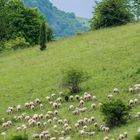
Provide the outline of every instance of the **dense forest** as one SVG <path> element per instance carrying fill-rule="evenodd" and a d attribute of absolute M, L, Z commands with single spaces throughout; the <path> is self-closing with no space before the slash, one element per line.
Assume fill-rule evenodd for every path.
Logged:
<path fill-rule="evenodd" d="M 36 7 L 38 9 L 41 14 L 45 16 L 49 25 L 53 30 L 56 37 L 64 37 L 73 35 L 77 32 L 84 32 L 88 30 L 88 26 L 85 25 L 87 24 L 82 24 L 75 15 L 74 13 L 67 13 L 58 9 L 54 6 L 53 5 L 49 0 L 24 0 L 25 5 L 29 7 Z"/>

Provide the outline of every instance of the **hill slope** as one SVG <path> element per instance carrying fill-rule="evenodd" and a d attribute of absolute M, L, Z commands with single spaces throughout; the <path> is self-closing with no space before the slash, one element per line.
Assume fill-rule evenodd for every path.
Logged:
<path fill-rule="evenodd" d="M 64 37 L 73 35 L 77 32 L 84 32 L 88 30 L 88 26 L 85 25 L 78 21 L 74 13 L 65 13 L 65 12 L 58 9 L 54 6 L 53 5 L 49 0 L 24 0 L 25 5 L 29 7 L 36 7 L 39 11 L 41 14 L 45 16 L 49 25 L 54 31 L 56 37 Z"/>
<path fill-rule="evenodd" d="M 67 69 L 72 66 L 78 67 L 89 73 L 91 77 L 87 82 L 83 84 L 83 87 L 88 87 L 88 91 L 97 96 L 98 101 L 95 103 L 99 104 L 98 103 L 106 100 L 106 97 L 112 90 L 115 87 L 119 88 L 121 91 L 119 96 L 123 101 L 127 103 L 129 99 L 133 98 L 138 98 L 138 95 L 131 95 L 126 92 L 128 88 L 136 83 L 140 83 L 140 44 L 140 30 L 138 30 L 140 27 L 140 23 L 136 24 L 128 25 L 125 26 L 101 30 L 96 31 L 77 36 L 67 39 L 61 40 L 48 44 L 48 48 L 45 52 L 40 52 L 38 47 L 21 50 L 14 52 L 5 53 L 0 55 L 0 113 L 0 117 L 5 117 L 8 119 L 10 117 L 4 113 L 9 105 L 10 106 L 19 104 L 23 105 L 25 102 L 32 101 L 36 98 L 40 98 L 45 105 L 45 97 L 53 93 L 57 93 L 63 89 L 58 89 L 58 85 L 63 75 L 62 71 Z M 132 140 L 136 133 L 136 129 L 140 126 L 140 121 L 133 120 L 126 125 L 116 129 L 112 130 L 107 134 L 99 132 L 93 138 L 97 140 L 102 140 L 104 136 L 108 135 L 109 136 L 117 139 L 118 135 L 125 131 L 129 131 L 128 140 Z M 72 124 L 73 126 L 77 119 L 90 116 L 92 115 L 95 116 L 98 122 L 102 122 L 102 116 L 99 109 L 94 112 L 87 112 L 79 116 L 73 116 L 70 112 L 66 113 L 68 106 L 74 103 L 65 103 L 59 111 L 59 117 L 62 119 L 67 118 Z M 7 131 L 8 136 L 14 134 L 16 127 L 22 125 L 21 121 L 17 121 L 12 128 Z M 40 132 L 40 129 L 35 128 L 27 130 L 30 140 L 32 134 L 36 132 Z M 71 136 L 73 140 L 79 139 L 79 135 L 77 131 L 73 130 Z M 134 116 L 137 111 L 139 111 L 140 104 L 132 110 L 132 116 Z M 42 112 L 45 113 L 51 108 L 48 105 Z M 27 111 L 26 114 L 35 114 L 31 111 Z M 38 113 L 42 113 L 39 109 L 36 109 Z M 0 125 L 0 132 L 4 131 Z M 85 106 L 89 107 L 92 101 Z M 21 114 L 20 113 L 16 113 L 12 115 L 12 116 Z M 87 137 L 87 139 L 93 139 L 92 137 Z M 89 129 L 94 130 L 93 126 Z"/>

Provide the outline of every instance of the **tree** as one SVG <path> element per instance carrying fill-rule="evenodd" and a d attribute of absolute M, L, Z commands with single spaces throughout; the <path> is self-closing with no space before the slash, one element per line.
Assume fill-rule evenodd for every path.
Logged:
<path fill-rule="evenodd" d="M 93 17 L 90 22 L 90 25 L 91 29 L 97 29 L 107 27 L 119 25 L 122 25 L 132 21 L 133 19 L 133 15 L 132 15 L 129 3 L 129 0 L 102 0 L 101 2 L 97 3 L 96 4 L 95 11 L 93 13 Z"/>
<path fill-rule="evenodd" d="M 117 99 L 119 100 L 116 100 L 111 102 L 107 102 L 103 103 L 103 105 L 101 109 L 101 111 L 104 115 L 106 124 L 110 127 L 121 126 L 119 125 L 125 124 L 128 120 L 130 116 L 129 117 L 130 109 L 130 108 L 124 104 L 121 100 Z"/>
<path fill-rule="evenodd" d="M 130 1 L 132 5 L 132 11 L 135 16 L 137 21 L 139 21 L 140 13 L 140 0 L 130 0 Z"/>
<path fill-rule="evenodd" d="M 80 84 L 88 79 L 88 76 L 84 73 L 83 72 L 76 69 L 72 69 L 74 68 L 70 69 L 65 73 L 65 74 L 62 81 L 62 86 L 69 89 L 70 93 L 78 93 L 80 90 Z"/>
<path fill-rule="evenodd" d="M 42 51 L 46 49 L 46 43 L 47 39 L 46 30 L 46 24 L 47 23 L 43 22 L 40 28 L 40 50 Z"/>

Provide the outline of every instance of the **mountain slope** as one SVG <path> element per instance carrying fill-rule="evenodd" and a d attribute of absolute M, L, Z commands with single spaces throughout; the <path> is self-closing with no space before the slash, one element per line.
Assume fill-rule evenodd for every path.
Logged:
<path fill-rule="evenodd" d="M 39 11 L 40 13 L 46 17 L 47 21 L 50 26 L 54 31 L 56 37 L 63 37 L 70 36 L 76 33 L 77 32 L 84 32 L 88 30 L 88 27 L 80 23 L 77 19 L 73 13 L 65 13 L 65 12 L 58 9 L 54 6 L 52 4 L 49 0 L 24 0 L 25 5 L 31 7 L 36 7 Z"/>
<path fill-rule="evenodd" d="M 63 91 L 58 86 L 63 76 L 63 70 L 66 70 L 70 67 L 74 66 L 80 68 L 88 73 L 91 77 L 87 82 L 82 85 L 83 89 L 85 86 L 90 93 L 97 96 L 97 100 L 96 104 L 107 100 L 107 95 L 112 94 L 112 89 L 116 87 L 120 89 L 120 93 L 117 97 L 122 99 L 126 104 L 131 99 L 139 98 L 137 94 L 130 94 L 126 91 L 135 84 L 140 82 L 140 29 L 140 23 L 100 30 L 83 34 L 67 39 L 57 41 L 48 44 L 48 49 L 41 53 L 38 47 L 21 50 L 17 50 L 16 52 L 11 52 L 0 54 L 0 116 L 0 123 L 2 117 L 9 119 L 10 117 L 5 112 L 8 106 L 21 104 L 23 106 L 25 102 L 34 101 L 35 98 L 40 98 L 45 107 L 42 111 L 38 108 L 34 111 L 25 110 L 23 111 L 30 115 L 37 113 L 45 113 L 47 111 L 52 109 L 45 99 L 46 96 Z M 101 125 L 103 117 L 98 107 L 94 112 L 89 111 L 77 116 L 68 111 L 68 107 L 72 104 L 77 104 L 74 102 L 67 103 L 64 103 L 59 111 L 58 118 L 62 119 L 67 118 L 70 122 L 73 129 L 70 135 L 72 140 L 83 139 L 74 128 L 74 124 L 79 119 L 85 117 L 94 116 Z M 103 136 L 108 136 L 111 138 L 118 139 L 118 135 L 126 131 L 128 132 L 128 136 L 127 140 L 132 140 L 135 134 L 137 129 L 140 125 L 140 121 L 132 119 L 132 121 L 121 127 L 115 128 L 108 133 L 104 133 L 97 131 L 95 137 L 86 137 L 87 140 L 103 140 Z M 0 125 L 0 132 L 6 131 L 8 137 L 16 133 L 20 135 L 20 132 L 16 132 L 16 128 L 22 124 L 22 121 L 15 121 L 13 127 L 7 130 L 3 129 Z M 27 131 L 30 140 L 33 133 L 37 133 L 40 132 L 40 128 L 29 128 Z M 133 108 L 131 113 L 133 118 L 140 108 L 140 104 Z M 53 125 L 49 125 L 46 129 L 53 131 Z M 93 101 L 92 101 L 84 105 L 89 108 Z M 94 131 L 95 129 L 93 125 L 88 129 Z M 22 113 L 21 112 L 10 115 L 12 116 L 19 115 Z M 63 128 L 59 127 L 59 131 Z M 83 91 L 80 95 L 82 95 Z"/>

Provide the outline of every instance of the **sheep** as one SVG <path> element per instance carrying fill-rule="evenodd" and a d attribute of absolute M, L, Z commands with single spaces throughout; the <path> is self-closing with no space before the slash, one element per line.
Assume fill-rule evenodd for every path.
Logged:
<path fill-rule="evenodd" d="M 41 113 L 38 117 L 40 118 L 38 119 L 43 119 L 44 117 L 43 113 L 42 115 Z"/>
<path fill-rule="evenodd" d="M 109 136 L 108 138 L 107 136 L 102 139 L 104 140 L 109 140 Z"/>
<path fill-rule="evenodd" d="M 46 127 L 47 125 L 47 123 L 45 122 L 43 122 L 43 126 Z"/>
<path fill-rule="evenodd" d="M 129 100 L 129 105 L 130 107 L 134 106 L 134 102 L 131 98 L 131 100 Z"/>
<path fill-rule="evenodd" d="M 56 109 L 54 112 L 54 115 L 58 115 L 58 111 Z"/>
<path fill-rule="evenodd" d="M 84 105 L 84 101 L 82 100 L 80 100 L 80 106 Z"/>
<path fill-rule="evenodd" d="M 55 125 L 52 127 L 56 130 L 57 129 L 57 125 Z"/>
<path fill-rule="evenodd" d="M 34 111 L 35 110 L 35 106 L 33 105 L 31 105 L 30 109 Z"/>
<path fill-rule="evenodd" d="M 30 104 L 31 103 L 25 103 L 24 106 L 25 108 L 29 108 Z"/>
<path fill-rule="evenodd" d="M 63 136 L 65 135 L 65 131 L 63 129 L 61 132 L 62 137 Z"/>
<path fill-rule="evenodd" d="M 65 101 L 68 102 L 69 101 L 69 97 L 67 96 L 65 96 Z"/>
<path fill-rule="evenodd" d="M 139 93 L 140 91 L 140 87 L 134 87 L 134 91 L 135 93 Z"/>
<path fill-rule="evenodd" d="M 82 113 L 86 111 L 88 109 L 86 107 L 79 109 L 78 113 L 79 112 Z"/>
<path fill-rule="evenodd" d="M 41 126 L 41 122 L 37 122 L 36 124 L 39 128 Z"/>
<path fill-rule="evenodd" d="M 51 93 L 51 98 L 54 99 L 56 98 L 56 94 L 54 92 L 52 95 Z"/>
<path fill-rule="evenodd" d="M 25 116 L 24 120 L 25 118 L 25 121 L 28 121 L 30 118 L 30 116 Z"/>
<path fill-rule="evenodd" d="M 48 114 L 48 113 L 45 115 L 45 119 L 48 119 L 52 117 Z"/>
<path fill-rule="evenodd" d="M 6 112 L 8 115 L 12 114 L 12 110 L 7 110 Z"/>
<path fill-rule="evenodd" d="M 94 122 L 95 120 L 95 118 L 93 117 L 91 117 L 91 121 Z"/>
<path fill-rule="evenodd" d="M 17 112 L 21 111 L 21 105 L 17 105 L 16 110 L 17 108 Z"/>
<path fill-rule="evenodd" d="M 22 131 L 22 128 L 21 127 L 17 127 L 16 130 L 17 131 Z"/>
<path fill-rule="evenodd" d="M 123 140 L 124 139 L 124 135 L 122 134 L 119 135 L 119 140 Z"/>
<path fill-rule="evenodd" d="M 73 101 L 74 99 L 74 97 L 72 95 L 69 97 L 70 101 Z"/>
<path fill-rule="evenodd" d="M 124 138 L 127 138 L 128 136 L 128 132 L 124 132 Z"/>
<path fill-rule="evenodd" d="M 78 95 L 75 96 L 75 97 L 78 102 L 80 100 L 80 96 Z"/>
<path fill-rule="evenodd" d="M 48 95 L 45 99 L 47 100 L 45 101 L 50 101 L 51 100 L 49 96 Z"/>
<path fill-rule="evenodd" d="M 140 133 L 140 126 L 137 130 L 137 133 Z"/>
<path fill-rule="evenodd" d="M 42 109 L 44 108 L 44 105 L 42 104 L 39 105 L 41 110 Z"/>
<path fill-rule="evenodd" d="M 52 124 L 52 120 L 50 119 L 46 122 L 48 122 L 48 124 Z"/>
<path fill-rule="evenodd" d="M 75 123 L 74 127 L 78 129 L 79 129 L 80 126 L 79 123 Z"/>
<path fill-rule="evenodd" d="M 113 96 L 112 94 L 111 94 L 106 97 L 110 100 L 112 100 Z"/>
<path fill-rule="evenodd" d="M 58 120 L 57 124 L 58 123 L 60 126 L 61 124 L 62 126 L 63 122 L 62 120 Z"/>
<path fill-rule="evenodd" d="M 54 115 L 52 111 L 48 111 L 47 114 L 50 114 L 48 115 L 53 116 Z"/>
<path fill-rule="evenodd" d="M 0 135 L 4 137 L 6 136 L 6 132 L 1 132 L 1 134 Z"/>
<path fill-rule="evenodd" d="M 81 134 L 82 136 L 86 133 L 85 132 L 84 130 L 80 130 L 79 134 L 80 132 L 80 136 Z"/>
<path fill-rule="evenodd" d="M 58 107 L 58 105 L 55 101 L 53 104 L 53 109 L 59 108 Z"/>
<path fill-rule="evenodd" d="M 73 111 L 74 110 L 74 106 L 72 105 L 70 105 L 68 110 Z"/>
<path fill-rule="evenodd" d="M 51 137 L 50 140 L 56 140 L 56 137 Z"/>
<path fill-rule="evenodd" d="M 43 134 L 39 134 L 39 138 L 42 139 L 44 139 L 44 135 Z"/>
<path fill-rule="evenodd" d="M 38 139 L 39 139 L 39 134 L 33 134 L 32 136 L 33 140 Z"/>
<path fill-rule="evenodd" d="M 140 87 L 140 84 L 135 84 L 134 87 Z"/>
<path fill-rule="evenodd" d="M 58 97 L 56 101 L 60 103 L 62 102 L 62 98 L 59 97 L 59 99 Z M 69 98 L 69 97 L 68 96 L 68 98 Z"/>
<path fill-rule="evenodd" d="M 129 88 L 128 91 L 129 93 L 133 93 L 134 91 L 134 89 L 133 88 Z"/>
<path fill-rule="evenodd" d="M 97 109 L 96 108 L 96 104 L 92 103 L 94 104 L 91 104 L 91 110 Z"/>
<path fill-rule="evenodd" d="M 65 130 L 68 134 L 71 130 L 71 127 L 69 126 L 65 128 Z"/>
<path fill-rule="evenodd" d="M 59 137 L 59 140 L 65 140 L 65 138 L 63 137 Z"/>
<path fill-rule="evenodd" d="M 42 103 L 41 102 L 40 99 L 36 98 L 38 99 L 35 99 L 35 103 L 38 104 Z"/>
<path fill-rule="evenodd" d="M 138 99 L 134 99 L 134 104 L 137 105 L 138 103 Z"/>
<path fill-rule="evenodd" d="M 113 91 L 113 92 L 118 94 L 119 93 L 119 89 L 118 88 L 114 88 Z"/>
<path fill-rule="evenodd" d="M 95 96 L 91 97 L 93 98 L 93 101 L 97 101 L 97 97 Z"/>
<path fill-rule="evenodd" d="M 83 128 L 83 130 L 86 130 L 87 128 L 86 124 Z"/>

